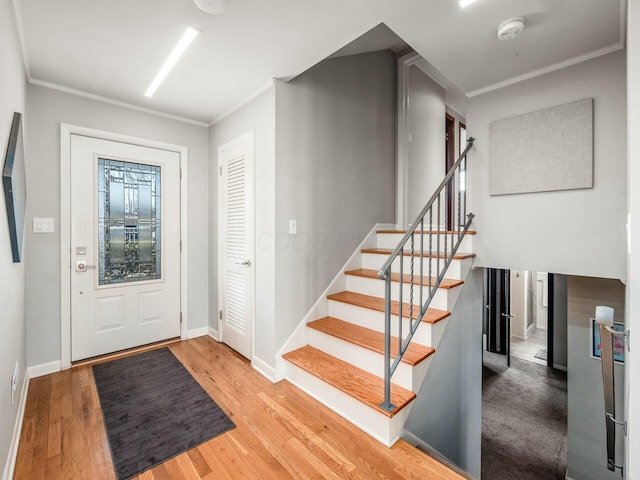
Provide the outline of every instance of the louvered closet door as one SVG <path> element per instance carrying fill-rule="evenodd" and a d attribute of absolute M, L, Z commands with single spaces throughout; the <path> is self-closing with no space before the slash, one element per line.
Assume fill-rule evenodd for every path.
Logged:
<path fill-rule="evenodd" d="M 253 282 L 253 183 L 252 179 L 253 163 L 253 134 L 247 134 L 219 148 L 219 190 L 220 194 L 219 227 L 220 262 L 220 317 L 222 341 L 247 358 L 251 358 L 253 335 L 253 297 L 254 293 Z"/>

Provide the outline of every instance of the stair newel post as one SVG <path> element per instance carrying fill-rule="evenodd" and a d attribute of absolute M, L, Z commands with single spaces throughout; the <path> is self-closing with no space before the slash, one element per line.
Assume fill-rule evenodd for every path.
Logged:
<path fill-rule="evenodd" d="M 379 406 L 383 409 L 389 412 L 393 411 L 396 407 L 391 402 L 391 265 L 385 272 L 385 325 L 384 348 L 384 396 L 383 403 Z"/>

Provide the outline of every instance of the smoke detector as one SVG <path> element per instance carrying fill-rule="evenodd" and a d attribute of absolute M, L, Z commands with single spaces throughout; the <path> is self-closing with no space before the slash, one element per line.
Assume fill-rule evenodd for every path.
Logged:
<path fill-rule="evenodd" d="M 511 18 L 501 23 L 498 28 L 497 31 L 498 38 L 501 40 L 508 40 L 517 38 L 524 29 L 525 27 L 523 18 Z"/>
<path fill-rule="evenodd" d="M 224 13 L 226 6 L 226 0 L 194 0 L 195 4 L 203 11 L 210 14 L 217 15 Z"/>

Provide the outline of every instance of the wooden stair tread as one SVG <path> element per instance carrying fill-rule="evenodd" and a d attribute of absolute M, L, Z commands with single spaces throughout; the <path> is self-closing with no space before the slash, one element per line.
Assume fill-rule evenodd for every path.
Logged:
<path fill-rule="evenodd" d="M 358 276 L 362 277 L 379 279 L 378 272 L 377 270 L 367 269 L 361 269 L 363 268 L 345 271 L 346 275 Z M 465 282 L 461 280 L 448 279 L 444 278 L 442 281 L 439 288 L 450 289 L 461 285 Z M 433 286 L 437 280 L 434 276 L 429 279 L 425 277 L 422 282 L 422 285 L 427 286 Z M 392 273 L 391 278 L 392 282 L 400 282 L 400 273 Z M 403 274 L 403 283 L 411 283 L 411 274 Z M 418 285 L 421 283 L 418 275 L 414 275 L 413 284 Z"/>
<path fill-rule="evenodd" d="M 378 248 L 368 248 L 360 250 L 363 253 L 376 254 L 389 255 L 394 251 L 390 249 Z M 461 260 L 475 257 L 475 253 L 459 253 L 459 252 L 455 254 L 454 259 Z M 444 253 L 434 254 L 427 253 L 423 253 L 422 256 L 425 257 L 434 257 L 445 258 Z M 404 252 L 404 256 L 411 256 L 411 251 Z M 419 253 L 415 252 L 413 256 L 421 256 Z"/>
<path fill-rule="evenodd" d="M 345 291 L 339 293 L 328 295 L 328 299 L 350 304 L 383 312 L 385 311 L 385 302 L 384 298 L 376 297 L 353 292 Z M 432 324 L 434 324 L 449 316 L 451 312 L 432 308 L 428 308 L 422 321 Z M 398 316 L 400 303 L 398 301 L 391 300 L 391 313 Z M 409 304 L 403 302 L 402 316 L 409 319 Z M 414 305 L 413 314 L 414 318 L 420 313 L 420 306 Z"/>
<path fill-rule="evenodd" d="M 283 358 L 295 365 L 336 388 L 388 417 L 392 417 L 413 400 L 417 396 L 412 392 L 395 384 L 391 384 L 391 401 L 396 407 L 393 411 L 388 412 L 379 407 L 383 400 L 384 384 L 383 379 L 307 345 L 306 346 L 283 355 Z"/>
<path fill-rule="evenodd" d="M 384 333 L 356 325 L 334 317 L 327 316 L 311 322 L 306 325 L 308 327 L 351 343 L 380 354 L 384 354 Z M 434 348 L 411 342 L 400 362 L 413 366 L 418 364 L 427 358 L 435 352 Z M 398 351 L 398 337 L 391 336 L 391 357 L 396 358 Z"/>
<path fill-rule="evenodd" d="M 438 234 L 450 234 L 454 233 L 456 234 L 460 233 L 459 231 L 443 230 L 432 230 L 434 231 L 426 230 L 417 230 L 413 233 L 419 234 L 422 233 L 428 235 L 429 233 Z M 407 230 L 382 229 L 381 229 L 376 231 L 376 233 L 383 234 L 406 234 Z M 472 235 L 476 235 L 476 231 L 468 230 L 465 234 Z"/>

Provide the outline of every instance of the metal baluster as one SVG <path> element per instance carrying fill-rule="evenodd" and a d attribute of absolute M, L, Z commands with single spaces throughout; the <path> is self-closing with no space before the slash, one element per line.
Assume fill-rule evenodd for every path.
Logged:
<path fill-rule="evenodd" d="M 420 231 L 421 229 L 420 238 L 420 274 L 419 278 L 420 282 L 419 294 L 420 304 L 420 310 L 422 309 L 423 301 L 423 293 L 424 273 L 424 269 L 423 265 L 424 261 L 424 217 L 422 217 L 421 222 Z"/>
<path fill-rule="evenodd" d="M 437 250 L 435 254 L 436 256 L 436 276 L 439 276 L 440 268 L 440 260 L 439 256 L 440 248 L 440 236 L 441 238 L 440 232 L 441 210 L 441 206 L 440 195 L 438 195 L 437 200 L 437 223 L 436 227 L 438 231 L 436 232 L 437 238 Z M 433 259 L 433 252 L 431 252 L 432 257 Z"/>
<path fill-rule="evenodd" d="M 390 413 L 395 407 L 391 402 L 391 373 L 390 368 L 391 362 L 390 358 L 391 348 L 391 335 L 390 331 L 391 327 L 391 265 L 386 272 L 385 287 L 385 334 L 384 367 L 384 396 L 383 403 L 379 406 Z"/>
<path fill-rule="evenodd" d="M 411 237 L 411 253 L 410 287 L 410 299 L 409 306 L 410 310 L 409 315 L 409 323 L 410 331 L 414 330 L 413 329 L 413 321 L 414 289 L 414 267 L 415 251 L 414 244 L 415 230 Z M 402 344 L 402 339 L 400 339 L 400 347 Z"/>
<path fill-rule="evenodd" d="M 403 272 L 404 270 L 403 266 L 404 262 L 404 246 L 400 251 L 400 274 L 399 272 L 400 280 L 399 300 L 398 319 L 398 338 L 401 339 L 402 337 L 402 324 L 403 302 L 403 288 L 402 288 L 404 276 Z"/>
<path fill-rule="evenodd" d="M 430 226 L 429 239 L 429 262 L 428 275 L 429 289 L 428 289 L 430 299 L 432 296 L 432 287 L 431 283 L 432 273 L 432 254 L 433 250 L 432 246 L 433 234 L 433 208 L 429 208 L 429 222 Z M 424 308 L 421 306 L 421 310 Z"/>

